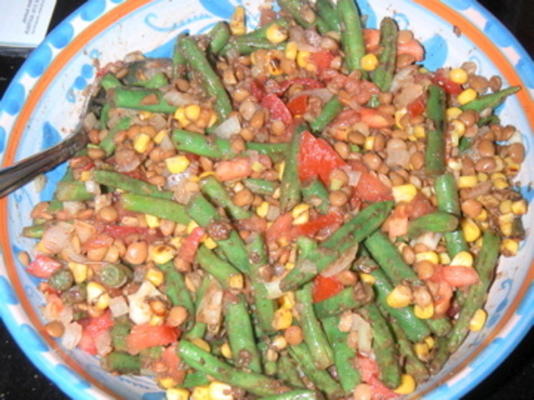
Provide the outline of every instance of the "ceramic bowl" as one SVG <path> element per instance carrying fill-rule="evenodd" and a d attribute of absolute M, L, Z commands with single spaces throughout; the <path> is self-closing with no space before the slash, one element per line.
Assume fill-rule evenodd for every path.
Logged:
<path fill-rule="evenodd" d="M 179 32 L 203 33 L 220 19 L 229 19 L 235 5 L 245 5 L 250 12 L 248 22 L 251 27 L 257 24 L 259 0 L 244 1 L 238 0 L 90 0 L 51 32 L 46 39 L 30 56 L 12 81 L 0 105 L 0 158 L 5 166 L 59 142 L 77 124 L 85 97 L 84 90 L 95 80 L 98 67 L 123 57 L 131 51 L 139 50 L 149 57 L 170 56 L 174 39 Z M 368 27 L 375 27 L 383 16 L 394 16 L 402 29 L 411 28 L 427 50 L 425 64 L 430 70 L 446 65 L 456 66 L 468 60 L 476 63 L 481 74 L 502 76 L 504 85 L 523 85 L 523 90 L 498 110 L 503 123 L 513 123 L 520 131 L 527 150 L 526 160 L 518 178 L 522 194 L 531 202 L 534 194 L 530 187 L 534 173 L 534 152 L 532 147 L 534 68 L 529 56 L 508 31 L 488 12 L 474 0 L 358 0 L 362 13 L 367 15 Z M 149 378 L 110 375 L 101 369 L 96 359 L 78 350 L 67 351 L 57 342 L 42 334 L 44 321 L 39 312 L 44 300 L 37 289 L 38 280 L 27 274 L 17 258 L 19 252 L 32 249 L 33 241 L 21 237 L 21 229 L 28 223 L 30 211 L 38 201 L 49 200 L 65 168 L 64 164 L 46 174 L 46 185 L 40 192 L 32 182 L 0 202 L 0 311 L 3 320 L 18 344 L 35 365 L 72 398 L 93 400 L 115 398 L 151 400 L 163 399 L 164 395 Z M 534 235 L 528 235 L 516 257 L 502 259 L 486 307 L 490 315 L 484 330 L 470 335 L 459 351 L 450 359 L 444 370 L 418 389 L 415 395 L 423 395 L 425 399 L 453 399 L 465 394 L 497 367 L 530 329 L 534 318 L 534 265 Z M 525 227 L 533 226 L 534 206 L 524 218 Z"/>

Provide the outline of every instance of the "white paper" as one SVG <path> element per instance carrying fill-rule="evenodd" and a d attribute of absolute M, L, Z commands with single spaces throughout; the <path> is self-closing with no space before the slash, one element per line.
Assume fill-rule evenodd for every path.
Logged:
<path fill-rule="evenodd" d="M 56 2 L 56 0 L 0 0 L 0 39 L 0 46 L 13 47 L 22 47 L 29 48 L 36 47 L 45 37 Z"/>

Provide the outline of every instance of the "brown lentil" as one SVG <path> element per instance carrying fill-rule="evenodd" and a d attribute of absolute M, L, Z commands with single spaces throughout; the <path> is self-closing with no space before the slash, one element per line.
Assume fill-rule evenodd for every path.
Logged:
<path fill-rule="evenodd" d="M 344 205 L 348 202 L 348 195 L 342 191 L 341 190 L 337 190 L 329 193 L 329 200 L 332 206 L 339 207 L 343 206 Z"/>
<path fill-rule="evenodd" d="M 414 170 L 420 170 L 424 165 L 424 155 L 422 151 L 415 151 L 410 157 L 410 164 Z"/>
<path fill-rule="evenodd" d="M 414 267 L 417 274 L 419 278 L 423 280 L 428 279 L 432 277 L 434 273 L 434 264 L 429 261 L 425 260 L 423 261 L 419 261 L 415 263 Z"/>
<path fill-rule="evenodd" d="M 286 340 L 289 345 L 296 345 L 300 344 L 303 340 L 303 334 L 302 329 L 298 326 L 294 325 L 287 328 L 284 332 L 284 336 Z"/>
<path fill-rule="evenodd" d="M 474 199 L 467 199 L 461 203 L 461 207 L 462 213 L 471 218 L 476 218 L 482 211 L 482 204 L 478 201 Z"/>
<path fill-rule="evenodd" d="M 254 199 L 254 195 L 253 194 L 250 190 L 246 189 L 242 189 L 234 195 L 233 200 L 234 204 L 241 207 L 248 206 L 252 203 Z"/>
<path fill-rule="evenodd" d="M 118 218 L 118 213 L 116 209 L 111 206 L 107 206 L 100 209 L 97 214 L 97 218 L 105 222 L 109 222 L 110 223 L 116 221 Z"/>
<path fill-rule="evenodd" d="M 335 143 L 334 148 L 341 158 L 345 159 L 349 156 L 350 152 L 349 147 L 346 143 L 339 141 Z"/>
<path fill-rule="evenodd" d="M 492 141 L 488 140 L 483 140 L 479 142 L 478 141 L 477 149 L 481 157 L 487 157 L 495 155 L 495 147 Z"/>
<path fill-rule="evenodd" d="M 182 306 L 176 306 L 171 308 L 169 312 L 166 320 L 166 324 L 173 327 L 177 327 L 183 324 L 186 320 L 188 316 L 187 310 Z"/>
<path fill-rule="evenodd" d="M 370 153 L 365 153 L 362 158 L 362 160 L 366 166 L 370 169 L 375 171 L 379 169 L 382 163 L 382 161 L 378 155 L 374 153 L 368 152 Z"/>
<path fill-rule="evenodd" d="M 514 143 L 510 145 L 509 145 L 507 149 L 508 154 L 511 159 L 516 163 L 521 163 L 524 161 L 525 155 L 525 151 L 524 147 L 522 143 Z"/>
<path fill-rule="evenodd" d="M 473 125 L 477 122 L 478 118 L 478 114 L 476 111 L 472 110 L 467 110 L 462 112 L 458 118 L 458 119 L 466 125 L 466 127 L 469 127 Z"/>
<path fill-rule="evenodd" d="M 495 171 L 497 164 L 494 157 L 483 157 L 477 161 L 475 165 L 475 169 L 479 172 L 490 173 Z"/>
<path fill-rule="evenodd" d="M 138 265 L 143 263 L 146 261 L 148 254 L 148 247 L 146 241 L 138 241 L 130 244 L 127 248 L 126 252 L 124 256 L 125 261 L 131 264 Z"/>

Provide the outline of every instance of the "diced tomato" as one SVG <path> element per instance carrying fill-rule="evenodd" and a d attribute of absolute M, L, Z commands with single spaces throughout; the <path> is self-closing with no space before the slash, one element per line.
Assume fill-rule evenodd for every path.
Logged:
<path fill-rule="evenodd" d="M 377 362 L 371 358 L 360 355 L 357 356 L 356 364 L 357 368 L 361 375 L 362 381 L 372 386 L 372 400 L 387 400 L 399 397 L 400 396 L 388 388 L 380 381 L 379 377 L 380 371 Z"/>
<path fill-rule="evenodd" d="M 426 196 L 419 192 L 417 194 L 407 206 L 406 210 L 409 218 L 414 219 L 432 212 L 436 209 L 435 208 L 430 201 Z"/>
<path fill-rule="evenodd" d="M 375 50 L 378 47 L 380 38 L 380 31 L 377 29 L 363 29 L 364 43 L 365 41 L 366 50 L 369 51 Z"/>
<path fill-rule="evenodd" d="M 83 329 L 81 338 L 77 346 L 78 348 L 87 353 L 92 355 L 96 355 L 97 354 L 97 350 L 94 339 L 91 335 L 84 330 Z"/>
<path fill-rule="evenodd" d="M 83 243 L 83 249 L 87 251 L 89 250 L 96 249 L 104 247 L 108 247 L 113 243 L 114 239 L 110 235 L 104 234 L 97 234 L 92 236 L 87 240 Z"/>
<path fill-rule="evenodd" d="M 264 96 L 265 96 L 266 92 L 264 84 L 259 80 L 257 79 L 253 79 L 250 84 L 250 87 L 252 95 L 259 101 L 261 101 Z"/>
<path fill-rule="evenodd" d="M 107 311 L 100 316 L 80 321 L 83 328 L 82 337 L 78 345 L 80 349 L 90 354 L 95 355 L 97 354 L 96 342 L 96 338 L 100 335 L 108 331 L 114 324 L 110 311 Z"/>
<path fill-rule="evenodd" d="M 293 219 L 291 213 L 285 213 L 287 214 L 282 214 L 275 219 L 271 225 L 267 230 L 265 235 L 267 243 L 274 243 L 281 238 L 285 237 L 287 240 L 291 240 L 292 223 Z"/>
<path fill-rule="evenodd" d="M 371 108 L 361 107 L 358 111 L 360 115 L 362 121 L 368 125 L 371 128 L 379 129 L 391 127 L 394 122 L 392 118 L 388 118 L 382 114 L 376 109 Z"/>
<path fill-rule="evenodd" d="M 399 55 L 404 54 L 412 55 L 418 63 L 424 59 L 424 49 L 422 45 L 415 39 L 413 39 L 408 42 L 403 43 L 399 42 L 397 44 L 397 51 Z"/>
<path fill-rule="evenodd" d="M 30 263 L 27 269 L 27 272 L 36 277 L 44 279 L 50 278 L 54 272 L 61 268 L 62 264 L 50 257 L 42 254 L 38 254 Z"/>
<path fill-rule="evenodd" d="M 45 305 L 45 310 L 42 314 L 46 315 L 47 319 L 51 320 L 59 318 L 60 313 L 64 310 L 64 304 L 60 297 L 56 293 L 50 292 L 45 293 L 46 298 Z M 42 286 L 40 284 L 38 289 L 42 290 Z"/>
<path fill-rule="evenodd" d="M 246 157 L 239 157 L 231 160 L 223 161 L 218 162 L 215 166 L 215 174 L 218 180 L 223 181 L 229 181 L 238 179 L 242 179 L 248 177 L 252 172 L 252 163 L 250 159 Z"/>
<path fill-rule="evenodd" d="M 285 93 L 287 89 L 293 85 L 299 85 L 303 87 L 303 89 L 312 89 L 323 88 L 325 85 L 318 80 L 311 78 L 293 78 L 278 82 L 274 80 L 268 80 L 266 84 L 266 88 L 267 92 L 273 93 L 279 96 L 281 96 Z"/>
<path fill-rule="evenodd" d="M 133 354 L 137 354 L 144 349 L 155 346 L 165 346 L 173 343 L 177 341 L 181 332 L 176 328 L 164 325 L 154 326 L 146 324 L 141 325 L 135 325 L 127 337 L 126 341 L 129 353 Z"/>
<path fill-rule="evenodd" d="M 284 124 L 289 125 L 291 124 L 293 119 L 291 113 L 287 107 L 281 99 L 275 94 L 269 93 L 262 98 L 261 105 L 269 110 L 271 119 L 280 119 Z"/>
<path fill-rule="evenodd" d="M 389 237 L 393 240 L 395 238 L 402 236 L 406 234 L 408 230 L 408 217 L 407 208 L 406 204 L 400 204 L 395 207 L 393 211 L 387 219 L 384 224 L 384 228 L 388 233 Z"/>
<path fill-rule="evenodd" d="M 146 178 L 142 172 L 141 171 L 141 170 L 136 168 L 136 169 L 126 172 L 122 172 L 122 174 L 126 175 L 135 179 L 143 180 L 147 179 Z"/>
<path fill-rule="evenodd" d="M 200 227 L 196 227 L 183 241 L 181 245 L 179 253 L 179 257 L 183 260 L 191 264 L 194 260 L 196 252 L 205 233 L 204 229 Z"/>
<path fill-rule="evenodd" d="M 317 52 L 315 52 L 311 53 L 310 58 L 311 62 L 316 65 L 320 72 L 321 71 L 329 68 L 333 59 L 334 59 L 334 55 L 329 51 L 325 50 Z"/>
<path fill-rule="evenodd" d="M 301 116 L 305 113 L 308 106 L 309 95 L 301 95 L 296 97 L 295 97 L 287 103 L 287 106 L 293 116 L 293 117 L 297 117 Z"/>
<path fill-rule="evenodd" d="M 473 267 L 457 266 L 452 265 L 442 268 L 441 272 L 444 280 L 452 286 L 455 287 L 462 287 L 471 285 L 476 283 L 480 280 L 477 272 Z"/>
<path fill-rule="evenodd" d="M 330 173 L 335 169 L 347 165 L 344 161 L 326 140 L 317 138 L 307 131 L 305 131 L 302 136 L 299 154 L 299 177 L 301 181 L 305 182 L 318 176 L 327 186 L 330 181 Z"/>
<path fill-rule="evenodd" d="M 298 225 L 293 228 L 294 232 L 294 236 L 312 236 L 324 229 L 329 228 L 335 229 L 338 226 L 343 222 L 343 218 L 338 212 L 332 212 L 327 214 L 318 216 L 318 217 L 304 224 Z"/>
<path fill-rule="evenodd" d="M 181 361 L 176 351 L 176 344 L 173 344 L 165 349 L 161 357 L 163 362 L 167 368 L 165 375 L 173 378 L 178 384 L 182 383 L 185 376 L 185 370 L 180 368 L 181 364 Z"/>
<path fill-rule="evenodd" d="M 387 186 L 377 177 L 368 171 L 368 169 L 360 161 L 353 161 L 350 166 L 355 170 L 361 172 L 361 175 L 357 185 L 354 189 L 353 195 L 361 200 L 371 202 L 393 200 L 391 189 Z"/>
<path fill-rule="evenodd" d="M 114 239 L 121 239 L 127 236 L 135 234 L 144 235 L 148 235 L 148 228 L 142 227 L 127 226 L 113 225 L 106 225 L 104 228 L 104 232 L 110 236 Z"/>
<path fill-rule="evenodd" d="M 419 97 L 410 103 L 407 107 L 407 111 L 409 115 L 409 116 L 413 118 L 423 114 L 425 110 L 426 106 L 426 102 L 425 101 L 424 96 L 419 96 Z"/>
<path fill-rule="evenodd" d="M 459 84 L 454 82 L 444 75 L 444 73 L 440 71 L 434 75 L 433 81 L 449 94 L 452 95 L 457 95 L 463 91 L 462 86 Z"/>
<path fill-rule="evenodd" d="M 319 275 L 314 279 L 313 292 L 313 299 L 314 303 L 318 303 L 338 294 L 343 288 L 343 284 L 334 277 L 327 277 Z"/>

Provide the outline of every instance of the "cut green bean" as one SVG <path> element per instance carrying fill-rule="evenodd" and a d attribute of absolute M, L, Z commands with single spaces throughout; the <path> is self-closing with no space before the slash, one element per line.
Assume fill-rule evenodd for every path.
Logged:
<path fill-rule="evenodd" d="M 340 32 L 340 25 L 339 18 L 334 6 L 330 0 L 316 0 L 316 6 L 318 14 L 322 19 L 325 23 L 329 31 Z"/>
<path fill-rule="evenodd" d="M 105 356 L 102 360 L 103 368 L 111 372 L 114 372 L 122 374 L 140 374 L 141 364 L 140 357 L 131 355 L 127 353 L 115 351 Z"/>
<path fill-rule="evenodd" d="M 201 180 L 200 184 L 201 190 L 213 202 L 220 207 L 224 208 L 235 220 L 251 218 L 251 213 L 243 208 L 235 204 L 230 197 L 225 187 L 216 179 L 212 175 Z"/>
<path fill-rule="evenodd" d="M 195 371 L 193 372 L 189 372 L 185 377 L 184 382 L 179 386 L 186 388 L 194 388 L 198 386 L 202 386 L 209 385 L 210 381 L 208 377 L 204 372 L 199 371 Z"/>
<path fill-rule="evenodd" d="M 286 354 L 281 354 L 278 360 L 277 365 L 277 375 L 279 378 L 293 387 L 299 387 L 297 388 L 305 387 L 299 374 L 298 369 L 296 363 Z"/>
<path fill-rule="evenodd" d="M 260 154 L 266 155 L 274 159 L 280 158 L 284 156 L 287 152 L 289 147 L 287 143 L 267 143 L 247 142 L 246 145 L 247 150 L 251 150 L 256 151 Z"/>
<path fill-rule="evenodd" d="M 183 130 L 177 129 L 172 132 L 172 139 L 177 150 L 183 151 L 212 159 L 226 159 L 234 157 L 236 154 L 232 151 L 230 141 L 216 137 L 208 137 L 198 133 L 190 132 Z"/>
<path fill-rule="evenodd" d="M 105 151 L 107 156 L 109 156 L 114 153 L 116 145 L 115 142 L 115 138 L 118 133 L 125 130 L 129 128 L 131 124 L 131 118 L 125 117 L 119 121 L 112 127 L 104 138 L 100 143 L 99 146 Z"/>
<path fill-rule="evenodd" d="M 174 201 L 147 196 L 143 196 L 131 193 L 125 193 L 121 195 L 122 204 L 125 210 L 152 215 L 161 218 L 173 221 L 182 224 L 188 224 L 190 219 L 186 212 L 185 207 Z"/>
<path fill-rule="evenodd" d="M 291 143 L 286 154 L 286 159 L 280 189 L 280 205 L 282 212 L 289 210 L 295 206 L 300 200 L 300 182 L 298 174 L 298 156 L 300 149 L 301 138 L 303 133 L 307 128 L 306 124 L 301 124 L 295 128 L 292 137 Z"/>
<path fill-rule="evenodd" d="M 316 392 L 302 389 L 303 390 L 297 390 L 289 391 L 279 395 L 264 397 L 260 400 L 320 400 L 321 398 Z"/>
<path fill-rule="evenodd" d="M 113 89 L 122 86 L 122 84 L 118 78 L 114 75 L 110 73 L 108 73 L 101 79 L 100 83 L 101 87 L 107 90 Z"/>
<path fill-rule="evenodd" d="M 46 224 L 35 224 L 37 225 L 28 226 L 23 228 L 22 235 L 24 237 L 37 239 L 42 237 L 46 228 Z"/>
<path fill-rule="evenodd" d="M 252 178 L 248 178 L 243 181 L 244 185 L 251 191 L 256 194 L 263 195 L 272 196 L 275 191 L 278 185 L 274 182 L 263 179 Z"/>
<path fill-rule="evenodd" d="M 480 112 L 488 108 L 493 109 L 499 105 L 509 96 L 514 94 L 518 92 L 521 88 L 520 86 L 512 86 L 494 93 L 489 94 L 481 96 L 474 100 L 460 107 L 464 111 L 468 110 L 472 110 Z"/>
<path fill-rule="evenodd" d="M 427 133 L 427 137 L 425 153 L 425 170 L 428 175 L 437 175 L 442 174 L 445 170 L 445 137 L 444 128 L 445 114 L 446 98 L 444 90 L 440 87 L 436 85 L 430 85 L 428 89 L 428 96 L 426 108 L 427 117 L 433 121 L 434 128 Z"/>
<path fill-rule="evenodd" d="M 111 329 L 110 335 L 111 333 L 112 344 L 114 349 L 119 352 L 128 352 L 128 348 L 127 344 L 126 339 L 130 332 L 132 327 L 132 323 L 126 318 L 116 322 Z"/>
<path fill-rule="evenodd" d="M 319 179 L 314 179 L 307 185 L 302 187 L 302 195 L 306 203 L 313 205 L 321 214 L 328 214 L 330 206 L 329 196 L 329 192 Z"/>
<path fill-rule="evenodd" d="M 407 234 L 409 238 L 416 238 L 427 232 L 441 233 L 454 231 L 458 226 L 458 218 L 455 216 L 446 212 L 440 211 L 436 211 L 416 218 L 409 222 L 408 227 L 408 232 Z"/>
<path fill-rule="evenodd" d="M 155 197 L 165 199 L 172 199 L 173 195 L 172 192 L 161 191 L 156 185 L 153 185 L 139 179 L 136 179 L 124 174 L 103 170 L 95 170 L 93 173 L 93 178 L 97 183 L 114 188 L 140 195 Z"/>
<path fill-rule="evenodd" d="M 83 201 L 90 200 L 94 198 L 94 194 L 88 191 L 85 182 L 77 181 L 71 182 L 59 182 L 56 188 L 55 197 L 58 200 L 62 202 L 67 201 Z"/>
<path fill-rule="evenodd" d="M 160 269 L 164 272 L 165 277 L 164 282 L 164 292 L 170 300 L 173 306 L 182 306 L 187 310 L 189 318 L 195 314 L 195 307 L 189 291 L 185 283 L 185 280 L 181 272 L 176 269 L 172 261 L 167 263 L 158 265 Z"/>
<path fill-rule="evenodd" d="M 98 271 L 97 275 L 102 283 L 106 286 L 110 288 L 119 288 L 123 286 L 132 278 L 133 274 L 131 269 L 124 265 L 120 264 L 104 264 Z"/>
<path fill-rule="evenodd" d="M 314 304 L 314 309 L 317 316 L 320 319 L 340 314 L 346 311 L 359 308 L 370 302 L 373 298 L 373 289 L 367 284 L 359 282 L 354 285 L 355 286 L 345 288 L 337 294 L 325 300 L 315 303 Z"/>
<path fill-rule="evenodd" d="M 167 102 L 164 98 L 164 94 L 162 91 L 155 89 L 144 89 L 136 88 L 120 87 L 114 89 L 111 98 L 112 104 L 114 107 L 146 111 L 157 113 L 173 114 L 176 111 L 177 107 Z"/>
<path fill-rule="evenodd" d="M 342 47 L 345 54 L 345 61 L 349 71 L 361 70 L 361 59 L 365 53 L 365 45 L 364 41 L 360 15 L 357 6 L 353 0 L 338 0 L 337 5 L 337 13 L 339 18 L 341 30 L 341 37 Z"/>
<path fill-rule="evenodd" d="M 225 288 L 231 288 L 234 280 L 239 280 L 241 276 L 240 272 L 230 264 L 222 260 L 206 247 L 202 245 L 197 251 L 196 256 L 196 261 L 202 269 L 214 276 L 221 285 Z"/>
<path fill-rule="evenodd" d="M 373 82 L 379 87 L 382 92 L 388 92 L 390 89 L 395 71 L 397 59 L 397 50 L 398 28 L 397 24 L 394 19 L 387 17 L 382 20 L 380 26 L 380 48 L 381 50 L 378 56 L 379 60 L 378 66 L 371 74 Z"/>
<path fill-rule="evenodd" d="M 215 25 L 209 33 L 210 41 L 209 48 L 210 52 L 214 54 L 218 54 L 224 47 L 227 44 L 231 34 L 227 22 L 221 21 Z"/>
<path fill-rule="evenodd" d="M 322 132 L 326 128 L 329 123 L 333 121 L 336 117 L 343 109 L 343 104 L 339 101 L 338 97 L 334 95 L 332 98 L 325 103 L 319 115 L 310 123 L 310 127 L 314 133 L 318 133 Z"/>

